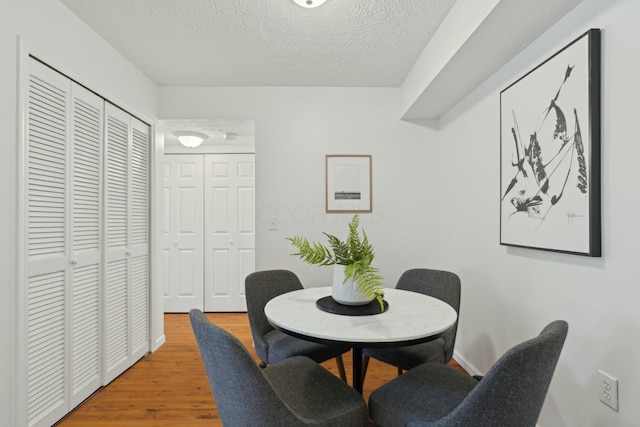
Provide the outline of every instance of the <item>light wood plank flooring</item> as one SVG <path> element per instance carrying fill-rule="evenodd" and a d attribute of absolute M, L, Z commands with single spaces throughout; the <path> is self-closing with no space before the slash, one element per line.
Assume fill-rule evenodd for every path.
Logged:
<path fill-rule="evenodd" d="M 57 427 L 99 427 L 103 426 L 134 427 L 175 427 L 222 426 L 220 421 L 200 357 L 187 314 L 165 314 L 165 330 L 166 342 L 158 351 L 145 357 L 107 386 L 100 390 L 59 423 Z M 255 357 L 250 330 L 246 313 L 207 313 L 208 318 L 237 337 Z M 363 393 L 366 400 L 372 391 L 397 375 L 396 368 L 372 359 L 366 377 Z M 343 356 L 348 378 L 351 383 L 351 357 L 349 352 Z M 322 364 L 337 376 L 335 359 Z M 452 361 L 451 365 L 463 371 L 461 367 Z"/>

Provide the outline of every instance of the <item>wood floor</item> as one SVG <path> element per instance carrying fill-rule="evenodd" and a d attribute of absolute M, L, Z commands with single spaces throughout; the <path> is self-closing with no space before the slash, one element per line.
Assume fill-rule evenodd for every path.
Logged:
<path fill-rule="evenodd" d="M 166 343 L 156 352 L 145 357 L 123 374 L 98 392 L 56 425 L 59 427 L 99 427 L 103 426 L 134 427 L 175 427 L 222 426 L 220 421 L 191 328 L 187 314 L 165 314 Z M 237 337 L 255 357 L 249 326 L 246 313 L 207 313 L 208 318 Z M 363 393 L 366 400 L 372 391 L 397 375 L 396 368 L 372 359 L 365 380 Z M 348 378 L 351 383 L 351 358 L 349 352 L 343 356 Z M 337 376 L 335 359 L 322 364 Z M 464 372 L 461 367 L 452 361 L 451 365 Z"/>

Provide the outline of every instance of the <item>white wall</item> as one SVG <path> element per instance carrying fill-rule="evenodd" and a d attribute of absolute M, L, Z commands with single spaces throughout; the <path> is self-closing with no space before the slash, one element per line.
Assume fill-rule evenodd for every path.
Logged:
<path fill-rule="evenodd" d="M 638 275 L 638 256 L 640 196 L 637 174 L 640 164 L 640 146 L 637 133 L 640 89 L 640 3 L 636 0 L 586 0 L 441 119 L 438 148 L 439 203 L 437 241 L 441 265 L 459 273 L 463 284 L 463 298 L 456 354 L 484 373 L 506 349 L 536 334 L 550 321 L 560 318 L 569 321 L 569 334 L 539 422 L 542 427 L 638 426 L 640 418 L 640 366 L 637 359 L 640 349 L 640 321 Z M 602 82 L 602 218 L 603 258 L 592 258 L 499 246 L 499 92 L 525 73 L 590 28 L 602 28 L 603 75 Z M 619 413 L 599 402 L 596 373 L 599 368 L 619 379 Z"/>
<path fill-rule="evenodd" d="M 399 89 L 338 88 L 161 88 L 159 118 L 164 119 L 203 119 L 208 118 L 255 119 L 257 232 L 256 239 L 256 269 L 287 268 L 296 272 L 306 286 L 329 284 L 332 268 L 308 266 L 289 254 L 295 252 L 285 236 L 303 235 L 315 240 L 325 241 L 322 230 L 345 238 L 350 214 L 325 214 L 325 154 L 371 154 L 373 163 L 373 214 L 361 214 L 361 222 L 374 245 L 382 274 L 389 286 L 394 286 L 401 272 L 409 267 L 430 265 L 434 258 L 433 237 L 436 229 L 433 224 L 434 194 L 423 183 L 435 179 L 435 130 L 399 121 Z M 278 218 L 278 231 L 269 231 L 266 220 L 273 215 Z"/>
<path fill-rule="evenodd" d="M 158 116 L 163 119 L 232 118 L 255 119 L 257 172 L 257 269 L 285 267 L 296 271 L 308 286 L 328 282 L 330 269 L 307 266 L 293 256 L 285 237 L 299 234 L 322 240 L 322 231 L 343 235 L 349 215 L 324 214 L 324 154 L 373 154 L 373 213 L 363 215 L 362 222 L 377 250 L 382 272 L 390 286 L 406 268 L 420 266 L 448 268 L 460 274 L 463 284 L 463 306 L 456 353 L 480 371 L 486 371 L 507 348 L 534 335 L 550 320 L 562 317 L 571 323 L 569 335 L 539 424 L 544 427 L 569 426 L 637 425 L 640 411 L 635 402 L 640 394 L 637 360 L 640 319 L 637 308 L 637 242 L 640 236 L 640 226 L 636 216 L 640 203 L 635 176 L 640 153 L 635 128 L 640 69 L 638 56 L 640 4 L 637 0 L 587 0 L 441 119 L 440 131 L 398 121 L 402 110 L 399 89 L 301 88 L 160 88 Z M 595 259 L 499 246 L 499 91 L 590 27 L 603 28 L 603 258 Z M 0 305 L 0 342 L 7 343 L 0 352 L 0 425 L 15 425 L 15 358 L 10 344 L 16 342 L 15 304 L 16 98 L 16 34 L 23 35 L 26 45 L 75 78 L 137 113 L 150 117 L 156 115 L 156 87 L 55 0 L 0 0 L 0 104 L 2 146 L 0 199 L 6 202 L 0 214 L 1 233 L 0 254 L 4 278 Z M 615 413 L 597 401 L 595 370 L 602 369 L 620 379 L 620 413 Z M 267 231 L 267 217 L 277 216 L 279 230 Z"/>
<path fill-rule="evenodd" d="M 156 88 L 154 84 L 134 68 L 106 43 L 74 16 L 60 2 L 47 0 L 0 0 L 0 94 L 0 114 L 2 126 L 0 126 L 0 142 L 2 149 L 0 162 L 0 199 L 2 203 L 0 214 L 0 268 L 2 272 L 0 307 L 0 362 L 0 426 L 17 426 L 16 371 L 15 349 L 16 341 L 16 226 L 17 134 L 16 130 L 17 114 L 17 61 L 18 57 L 17 36 L 22 36 L 26 47 L 66 73 L 143 117 L 153 119 L 156 108 Z"/>

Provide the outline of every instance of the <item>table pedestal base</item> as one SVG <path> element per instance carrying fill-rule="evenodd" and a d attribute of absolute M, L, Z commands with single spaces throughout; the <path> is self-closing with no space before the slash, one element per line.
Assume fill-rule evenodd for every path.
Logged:
<path fill-rule="evenodd" d="M 358 347 L 352 347 L 352 355 L 353 359 L 352 364 L 353 370 L 352 374 L 353 382 L 353 388 L 361 394 L 362 394 L 363 390 L 363 383 L 362 360 L 362 348 Z"/>

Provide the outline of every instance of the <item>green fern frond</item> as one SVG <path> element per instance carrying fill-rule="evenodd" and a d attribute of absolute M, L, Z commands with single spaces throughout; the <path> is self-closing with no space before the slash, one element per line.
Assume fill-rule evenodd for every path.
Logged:
<path fill-rule="evenodd" d="M 384 310 L 383 301 L 384 292 L 383 289 L 382 277 L 378 274 L 379 270 L 373 267 L 367 262 L 357 262 L 345 267 L 345 281 L 350 279 L 354 281 L 358 284 L 360 290 L 371 299 L 376 299 L 380 305 L 381 311 Z"/>
<path fill-rule="evenodd" d="M 299 252 L 291 255 L 300 257 L 303 261 L 313 265 L 320 265 L 322 266 L 335 264 L 335 260 L 333 257 L 331 252 L 323 245 L 319 243 L 313 243 L 312 246 L 306 238 L 299 237 L 287 238 L 288 240 L 292 242 L 293 246 L 297 248 Z"/>
<path fill-rule="evenodd" d="M 329 242 L 329 246 L 333 249 L 334 258 L 337 264 L 346 265 L 349 263 L 349 248 L 346 243 L 343 242 L 335 236 L 327 233 L 322 233 L 327 236 Z"/>

